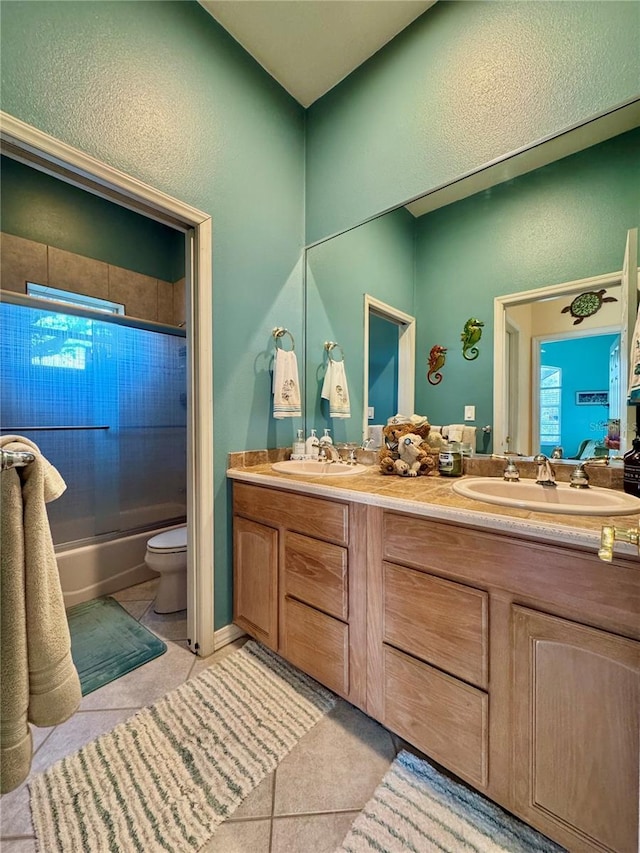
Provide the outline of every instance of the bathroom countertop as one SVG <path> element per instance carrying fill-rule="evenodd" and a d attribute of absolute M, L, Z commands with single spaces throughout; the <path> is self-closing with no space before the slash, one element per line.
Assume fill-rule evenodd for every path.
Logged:
<path fill-rule="evenodd" d="M 361 474 L 328 480 L 322 477 L 280 474 L 272 470 L 271 463 L 261 463 L 242 467 L 230 467 L 227 472 L 228 477 L 235 480 L 329 498 L 349 500 L 436 519 L 455 522 L 512 534 L 543 541 L 598 550 L 602 525 L 613 525 L 626 528 L 640 525 L 640 513 L 615 517 L 548 514 L 495 505 L 468 499 L 455 493 L 452 488 L 455 481 L 461 479 L 436 476 L 405 478 L 382 475 L 376 466 Z M 616 542 L 615 553 L 638 557 L 638 549 L 625 543 Z"/>

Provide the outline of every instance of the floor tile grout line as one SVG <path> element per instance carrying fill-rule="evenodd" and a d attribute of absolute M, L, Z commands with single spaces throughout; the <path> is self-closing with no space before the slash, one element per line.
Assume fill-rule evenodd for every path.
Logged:
<path fill-rule="evenodd" d="M 269 829 L 269 838 L 268 853 L 272 853 L 273 839 L 273 817 L 275 809 L 275 803 L 277 779 L 277 772 L 278 768 L 276 764 L 273 773 L 272 787 L 271 794 L 271 811 Z"/>
<path fill-rule="evenodd" d="M 360 807 L 328 810 L 275 814 L 273 816 L 273 820 L 294 818 L 301 817 L 310 817 L 331 815 L 354 814 L 359 814 L 366 804 L 364 804 Z"/>

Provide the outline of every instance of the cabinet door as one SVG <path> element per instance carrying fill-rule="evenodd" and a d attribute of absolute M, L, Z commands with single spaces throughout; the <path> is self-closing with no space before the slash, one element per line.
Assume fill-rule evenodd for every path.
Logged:
<path fill-rule="evenodd" d="M 277 578 L 278 556 L 278 531 L 267 526 L 236 516 L 234 520 L 234 622 L 254 637 L 275 651 L 278 647 L 277 624 Z"/>
<path fill-rule="evenodd" d="M 618 853 L 638 853 L 638 834 L 640 681 L 640 643 L 520 607 L 514 607 L 514 670 L 513 697 L 515 733 L 514 756 L 514 795 L 518 813 L 574 851 L 608 850 Z"/>

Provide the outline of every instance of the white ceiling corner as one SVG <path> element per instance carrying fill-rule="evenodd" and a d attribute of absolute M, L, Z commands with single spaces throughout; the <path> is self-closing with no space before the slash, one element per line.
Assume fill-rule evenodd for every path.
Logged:
<path fill-rule="evenodd" d="M 435 0 L 198 0 L 201 4 L 224 29 L 282 86 L 303 106 L 307 107 L 347 76 L 437 1 Z"/>

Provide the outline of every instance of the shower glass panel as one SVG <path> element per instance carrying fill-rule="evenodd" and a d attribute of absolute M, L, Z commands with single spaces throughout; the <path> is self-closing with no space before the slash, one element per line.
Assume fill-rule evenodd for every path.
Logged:
<path fill-rule="evenodd" d="M 0 306 L 2 337 L 0 343 L 0 409 L 2 433 L 18 433 L 36 443 L 46 458 L 58 469 L 68 486 L 63 496 L 47 506 L 55 545 L 107 535 L 183 520 L 186 513 L 186 340 L 182 329 L 177 334 L 125 324 L 115 318 L 97 319 L 86 312 L 79 316 L 57 305 L 55 309 L 3 302 Z"/>

